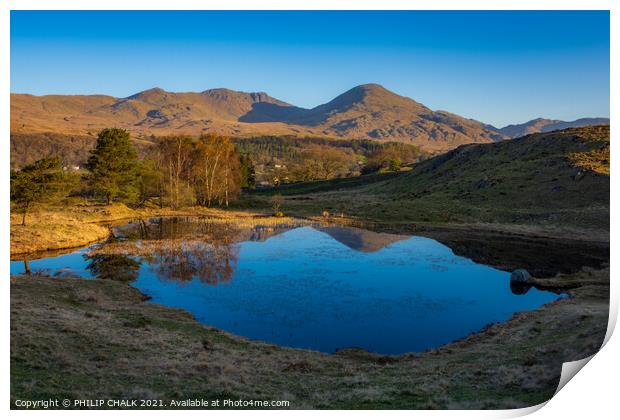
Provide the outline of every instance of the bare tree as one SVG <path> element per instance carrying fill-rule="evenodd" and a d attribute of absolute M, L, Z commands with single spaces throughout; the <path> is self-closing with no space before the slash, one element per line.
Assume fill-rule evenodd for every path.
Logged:
<path fill-rule="evenodd" d="M 187 197 L 188 184 L 193 145 L 191 138 L 182 136 L 169 136 L 161 139 L 157 144 L 154 152 L 155 160 L 164 174 L 165 182 L 167 186 L 167 192 L 171 206 L 177 208 L 185 202 L 191 200 L 191 197 Z"/>
<path fill-rule="evenodd" d="M 240 159 L 234 145 L 228 137 L 216 135 L 204 135 L 195 143 L 192 167 L 193 175 L 193 185 L 196 193 L 197 203 L 211 207 L 214 202 L 228 206 L 231 198 L 239 194 L 241 186 Z"/>
<path fill-rule="evenodd" d="M 312 146 L 303 153 L 303 164 L 299 167 L 297 176 L 306 181 L 325 179 L 329 179 L 346 175 L 350 170 L 350 164 L 353 156 L 343 151 L 333 148 L 324 148 Z"/>

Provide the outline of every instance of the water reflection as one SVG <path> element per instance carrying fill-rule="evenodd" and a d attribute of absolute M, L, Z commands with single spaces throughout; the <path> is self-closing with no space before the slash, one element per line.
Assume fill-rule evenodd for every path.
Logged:
<path fill-rule="evenodd" d="M 137 220 L 121 227 L 115 228 L 115 240 L 92 249 L 86 256 L 90 261 L 88 268 L 94 277 L 136 280 L 141 262 L 145 263 L 161 280 L 187 282 L 195 279 L 211 285 L 229 282 L 233 276 L 238 261 L 239 243 L 247 241 L 261 242 L 298 226 L 286 224 L 244 226 L 238 223 L 229 223 L 206 218 L 182 217 L 172 218 L 155 218 L 144 220 Z"/>
<path fill-rule="evenodd" d="M 510 289 L 513 294 L 518 295 L 523 295 L 527 293 L 533 286 L 529 284 L 526 284 L 518 282 L 510 281 Z"/>
<path fill-rule="evenodd" d="M 108 278 L 127 281 L 158 303 L 187 310 L 201 322 L 247 337 L 283 345 L 331 352 L 338 348 L 356 346 L 383 353 L 399 353 L 435 347 L 478 330 L 489 323 L 505 320 L 517 311 L 532 310 L 559 297 L 555 294 L 535 289 L 528 290 L 511 288 L 508 273 L 456 255 L 450 248 L 432 239 L 416 236 L 393 235 L 342 226 L 270 224 L 258 225 L 217 221 L 195 218 L 137 220 L 115 230 L 115 239 L 103 244 L 71 252 L 35 257 L 11 263 L 11 274 L 45 270 L 89 277 Z"/>
<path fill-rule="evenodd" d="M 170 246 L 165 246 L 156 250 L 150 255 L 143 257 L 160 279 L 178 281 L 190 281 L 195 278 L 208 284 L 215 285 L 219 283 L 231 281 L 238 259 L 238 247 L 229 242 L 223 240 L 218 243 L 207 243 L 196 241 L 181 243 L 175 243 Z"/>
<path fill-rule="evenodd" d="M 134 259 L 122 254 L 98 254 L 85 254 L 84 258 L 88 261 L 87 270 L 89 270 L 93 277 L 105 279 L 111 279 L 129 282 L 136 280 L 138 277 L 141 264 Z"/>
<path fill-rule="evenodd" d="M 27 274 L 31 274 L 30 265 L 30 261 L 28 259 L 24 259 L 23 261 L 24 267 L 24 273 Z"/>
<path fill-rule="evenodd" d="M 147 263 L 150 269 L 162 280 L 183 281 L 190 281 L 195 278 L 210 285 L 229 282 L 233 275 L 238 261 L 239 243 L 248 241 L 255 242 L 263 242 L 272 237 L 300 226 L 294 224 L 254 225 L 249 228 L 235 223 L 227 223 L 206 218 L 186 217 L 171 217 L 136 220 L 124 226 L 115 228 L 115 241 L 96 247 L 86 255 L 90 262 L 88 268 L 93 276 L 100 278 L 113 278 L 127 281 L 136 280 L 141 263 Z M 313 228 L 327 234 L 350 249 L 366 253 L 376 252 L 396 242 L 408 239 L 410 236 L 374 232 L 354 227 L 332 226 L 315 224 Z"/>
<path fill-rule="evenodd" d="M 355 227 L 341 226 L 321 226 L 316 229 L 326 233 L 334 239 L 351 249 L 362 252 L 370 253 L 379 251 L 385 247 L 399 241 L 408 239 L 412 236 L 375 232 Z"/>
<path fill-rule="evenodd" d="M 262 242 L 295 228 L 309 225 L 351 249 L 365 253 L 379 252 L 386 247 L 413 237 L 408 235 L 377 232 L 353 227 L 302 221 L 298 223 L 255 224 L 256 219 L 245 222 L 229 222 L 202 217 L 185 216 L 143 219 L 112 228 L 116 238 L 112 242 L 86 250 L 81 249 L 48 251 L 26 254 L 19 258 L 22 262 L 21 273 L 42 272 L 38 267 L 31 270 L 31 262 L 62 255 L 88 252 L 89 272 L 91 276 L 102 278 L 106 277 L 130 280 L 135 276 L 135 261 L 147 263 L 163 279 L 186 281 L 196 276 L 205 283 L 212 284 L 229 281 L 234 272 L 238 257 L 238 248 L 235 244 L 246 242 Z M 510 235 L 470 233 L 466 237 L 438 232 L 425 234 L 448 246 L 455 254 L 504 271 L 511 271 L 517 268 L 525 268 L 536 277 L 551 277 L 559 273 L 572 273 L 585 266 L 597 268 L 607 261 L 609 248 L 597 243 L 589 243 L 553 245 L 547 240 Z M 50 274 L 69 275 L 85 275 L 85 273 L 67 269 L 55 271 L 46 267 L 43 272 Z M 519 285 L 507 285 L 514 294 L 525 294 L 530 289 Z M 127 255 L 129 260 L 99 257 L 92 262 L 94 254 L 101 255 Z"/>

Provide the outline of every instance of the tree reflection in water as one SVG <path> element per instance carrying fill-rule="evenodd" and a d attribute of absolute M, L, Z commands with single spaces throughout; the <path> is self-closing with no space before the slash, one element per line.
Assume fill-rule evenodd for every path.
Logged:
<path fill-rule="evenodd" d="M 134 259 L 122 254 L 95 254 L 86 254 L 85 259 L 89 260 L 89 264 L 86 268 L 90 271 L 92 275 L 98 278 L 103 278 L 130 282 L 136 280 L 139 274 L 140 263 Z"/>
<path fill-rule="evenodd" d="M 145 257 L 157 274 L 159 278 L 180 281 L 190 281 L 195 277 L 201 281 L 212 285 L 229 282 L 234 272 L 238 258 L 238 246 L 228 243 L 207 243 L 196 241 L 182 243 L 177 246 L 169 247 L 159 250 Z"/>
<path fill-rule="evenodd" d="M 91 251 L 87 257 L 93 261 L 89 266 L 101 273 L 116 278 L 126 278 L 131 275 L 135 281 L 140 263 L 146 262 L 159 278 L 166 280 L 181 281 L 189 281 L 195 278 L 203 282 L 214 285 L 231 280 L 238 260 L 238 248 L 237 243 L 250 233 L 250 229 L 246 229 L 246 236 L 242 229 L 231 223 L 215 223 L 207 219 L 187 218 L 161 218 L 148 221 L 141 220 L 133 223 L 118 233 L 121 239 L 106 244 Z M 134 262 L 138 267 L 127 266 L 120 268 L 122 259 Z M 117 262 L 119 271 L 112 270 Z"/>

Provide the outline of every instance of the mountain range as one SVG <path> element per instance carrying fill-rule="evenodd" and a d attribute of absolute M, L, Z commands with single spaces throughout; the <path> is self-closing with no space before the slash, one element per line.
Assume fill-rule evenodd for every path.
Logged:
<path fill-rule="evenodd" d="M 542 118 L 537 118 L 521 124 L 509 125 L 498 130 L 503 134 L 511 138 L 521 137 L 529 134 L 533 134 L 543 132 L 548 132 L 570 128 L 574 128 L 592 125 L 607 125 L 611 122 L 609 118 L 583 118 L 572 121 L 553 120 Z"/>
<path fill-rule="evenodd" d="M 247 93 L 220 88 L 196 92 L 174 93 L 156 87 L 124 98 L 101 95 L 55 95 L 37 96 L 26 94 L 11 94 L 11 133 L 34 133 L 49 132 L 69 134 L 92 135 L 102 128 L 113 126 L 128 129 L 137 139 L 152 135 L 183 134 L 196 135 L 205 132 L 215 132 L 240 137 L 260 135 L 322 136 L 337 138 L 362 138 L 383 141 L 398 141 L 416 144 L 426 151 L 445 151 L 466 143 L 489 143 L 526 133 L 541 131 L 563 124 L 562 129 L 574 124 L 555 120 L 534 120 L 527 123 L 499 129 L 487 124 L 444 111 L 434 111 L 412 99 L 394 93 L 377 84 L 366 84 L 355 87 L 324 104 L 311 109 L 300 108 L 272 97 L 263 92 Z M 576 120 L 581 126 L 584 120 Z"/>

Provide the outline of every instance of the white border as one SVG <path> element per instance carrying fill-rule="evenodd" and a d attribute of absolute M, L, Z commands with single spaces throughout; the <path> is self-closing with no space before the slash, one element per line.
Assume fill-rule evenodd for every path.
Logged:
<path fill-rule="evenodd" d="M 571 0 L 436 0 L 432 2 L 415 0 L 384 0 L 380 1 L 360 0 L 302 0 L 294 2 L 282 0 L 267 0 L 259 1 L 229 0 L 224 3 L 186 0 L 165 1 L 161 0 L 91 0 L 87 3 L 77 0 L 5 0 L 0 3 L 0 81 L 4 94 L 0 102 L 0 122 L 2 137 L 2 152 L 0 156 L 3 170 L 1 186 L 3 197 L 2 240 L 1 249 L 5 264 L 1 264 L 4 281 L 2 322 L 5 339 L 2 346 L 2 377 L 4 381 L 5 410 L 9 408 L 9 281 L 9 230 L 8 175 L 9 161 L 10 56 L 9 10 L 48 10 L 52 9 L 103 10 L 130 10 L 135 9 L 186 10 L 236 10 L 280 9 L 291 10 L 399 9 L 424 10 L 611 10 L 611 92 L 619 92 L 618 41 L 620 37 L 618 27 L 619 1 L 592 0 L 588 1 Z M 617 393 L 620 346 L 618 339 L 612 336 L 607 344 L 578 375 L 577 379 L 571 381 L 541 409 L 537 407 L 520 410 L 490 411 L 356 411 L 352 412 L 326 411 L 319 416 L 339 419 L 343 416 L 354 416 L 364 418 L 378 415 L 393 418 L 455 418 L 474 419 L 515 417 L 535 411 L 531 418 L 544 419 L 556 419 L 609 418 L 618 412 Z M 16 418 L 23 418 L 43 415 L 51 419 L 61 419 L 82 417 L 84 413 L 45 411 L 33 412 L 11 411 L 10 415 Z M 618 291 L 615 264 L 612 264 L 612 307 L 609 317 L 615 321 L 618 310 Z M 167 418 L 174 414 L 167 411 L 149 411 L 148 413 L 120 412 L 113 414 L 122 418 L 145 414 L 154 419 Z M 261 419 L 290 416 L 290 411 L 254 411 L 246 414 Z M 185 411 L 179 414 L 185 417 L 201 418 L 216 416 L 215 412 L 195 412 Z M 217 412 L 217 418 L 227 419 L 241 416 L 247 412 Z M 618 146 L 612 140 L 612 173 L 616 173 Z M 611 183 L 611 206 L 615 210 L 618 197 L 618 187 Z M 610 113 L 612 121 L 618 110 L 617 96 L 612 94 Z M 111 412 L 91 411 L 87 416 L 95 418 L 108 418 Z M 314 418 L 318 413 L 294 411 L 294 415 L 303 418 Z M 618 232 L 617 225 L 612 218 L 611 231 L 612 239 Z M 612 261 L 618 256 L 617 248 L 612 247 Z M 612 138 L 615 130 L 612 122 Z"/>
<path fill-rule="evenodd" d="M 176 0 L 172 3 L 164 0 L 92 0 L 87 3 L 79 0 L 57 0 L 52 3 L 45 0 L 14 0 L 3 6 L 16 10 L 134 10 L 142 9 L 155 10 L 309 10 L 463 10 L 608 10 L 613 2 L 606 0 L 520 0 L 436 0 L 432 2 L 419 0 L 346 0 L 331 1 L 327 0 L 298 0 L 294 2 L 283 0 L 229 0 L 224 3 L 216 1 Z"/>

